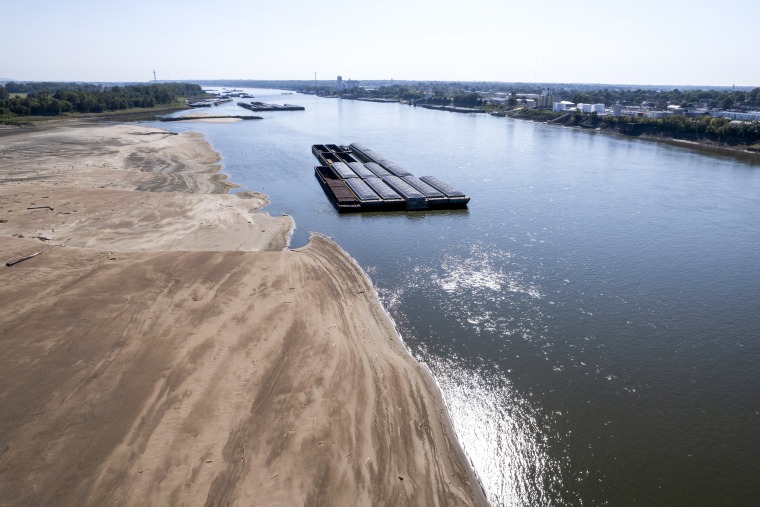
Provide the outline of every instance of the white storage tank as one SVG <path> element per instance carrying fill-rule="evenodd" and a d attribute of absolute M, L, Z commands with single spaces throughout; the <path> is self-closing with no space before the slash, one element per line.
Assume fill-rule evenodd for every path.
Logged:
<path fill-rule="evenodd" d="M 574 110 L 576 106 L 575 103 L 574 103 L 567 101 L 562 101 L 560 102 L 556 102 L 555 101 L 553 110 L 556 112 L 562 112 L 570 110 L 570 111 Z"/>

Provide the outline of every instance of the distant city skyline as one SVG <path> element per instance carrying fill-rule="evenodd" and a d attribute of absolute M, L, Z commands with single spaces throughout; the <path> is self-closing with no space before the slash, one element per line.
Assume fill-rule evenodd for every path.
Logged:
<path fill-rule="evenodd" d="M 510 1 L 478 0 L 451 7 L 429 0 L 406 2 L 398 0 L 367 4 L 337 0 L 256 5 L 238 0 L 215 5 L 196 0 L 157 2 L 135 0 L 122 6 L 89 0 L 73 0 L 65 3 L 41 0 L 32 9 L 16 1 L 3 6 L 4 29 L 0 36 L 0 77 L 26 81 L 152 82 L 154 69 L 159 80 L 211 80 L 215 79 L 300 80 L 333 80 L 340 74 L 345 80 L 480 81 L 680 86 L 760 86 L 760 67 L 757 63 L 759 2 L 746 0 L 676 2 L 645 0 L 625 6 L 593 0 L 579 0 L 572 3 L 550 0 L 535 4 Z"/>

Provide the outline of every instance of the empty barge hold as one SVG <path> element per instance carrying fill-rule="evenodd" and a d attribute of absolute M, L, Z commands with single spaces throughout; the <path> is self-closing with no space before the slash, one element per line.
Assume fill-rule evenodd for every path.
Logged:
<path fill-rule="evenodd" d="M 330 166 L 317 166 L 315 169 L 315 175 L 323 188 L 337 208 L 339 212 L 351 212 L 362 211 L 358 200 L 356 196 L 344 180 L 337 176 Z"/>
<path fill-rule="evenodd" d="M 372 150 L 356 142 L 347 147 L 334 144 L 317 144 L 312 146 L 312 152 L 321 165 L 315 167 L 315 175 L 323 188 L 340 212 L 365 211 L 414 210 L 466 208 L 469 197 L 433 176 L 418 178 L 399 165 L 386 159 Z"/>

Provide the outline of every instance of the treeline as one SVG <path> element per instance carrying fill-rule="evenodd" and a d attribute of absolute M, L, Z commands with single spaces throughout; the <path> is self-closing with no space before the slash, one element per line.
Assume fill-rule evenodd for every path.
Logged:
<path fill-rule="evenodd" d="M 701 90 L 681 90 L 677 89 L 669 90 L 635 89 L 605 89 L 572 92 L 563 95 L 570 95 L 570 101 L 577 103 L 603 103 L 609 107 L 617 103 L 629 106 L 645 106 L 651 108 L 664 109 L 669 105 L 678 105 L 691 108 L 700 107 L 729 109 L 735 107 L 755 107 L 760 106 L 760 87 L 747 91 Z"/>
<path fill-rule="evenodd" d="M 440 94 L 435 94 L 431 97 L 418 99 L 414 101 L 417 104 L 430 104 L 447 106 L 468 107 L 472 108 L 482 106 L 485 101 L 476 93 L 456 93 L 452 96 Z"/>
<path fill-rule="evenodd" d="M 102 91 L 108 87 L 101 84 L 91 83 L 63 82 L 30 82 L 18 83 L 10 81 L 4 85 L 5 89 L 8 93 L 19 93 L 24 94 L 40 92 L 54 93 L 59 90 L 94 92 Z"/>
<path fill-rule="evenodd" d="M 27 116 L 54 116 L 68 112 L 87 113 L 96 113 L 134 108 L 149 108 L 172 104 L 184 97 L 198 97 L 205 95 L 200 85 L 185 83 L 169 83 L 142 85 L 112 86 L 107 87 L 93 84 L 61 83 L 26 83 L 20 84 L 12 82 L 0 87 L 0 117 Z"/>
<path fill-rule="evenodd" d="M 570 114 L 528 108 L 512 111 L 509 116 L 538 121 L 556 123 L 564 125 L 590 128 L 613 129 L 637 135 L 644 134 L 696 141 L 711 141 L 734 146 L 738 145 L 757 146 L 760 141 L 760 122 L 734 122 L 724 117 L 713 117 L 708 115 L 693 117 L 674 115 L 664 118 L 650 118 L 624 115 L 617 117 L 605 115 L 601 117 L 595 113 L 585 114 L 577 111 Z"/>
<path fill-rule="evenodd" d="M 723 117 L 700 116 L 696 117 L 689 117 L 678 115 L 673 115 L 665 118 L 621 117 L 604 118 L 615 122 L 619 125 L 624 123 L 636 125 L 641 133 L 673 137 L 679 139 L 698 140 L 708 140 L 731 145 L 752 145 L 760 142 L 760 122 L 735 122 Z"/>
<path fill-rule="evenodd" d="M 483 82 L 466 83 L 458 82 L 402 82 L 374 84 L 370 81 L 364 81 L 359 85 L 343 91 L 342 96 L 352 98 L 384 98 L 442 105 L 481 106 L 492 93 L 541 93 L 546 89 L 555 101 L 566 100 L 576 103 L 602 103 L 609 107 L 618 103 L 625 106 L 643 106 L 652 109 L 666 109 L 669 104 L 690 108 L 711 108 L 745 110 L 757 109 L 760 105 L 760 88 L 711 88 L 705 89 L 690 87 L 668 89 L 649 86 L 640 87 L 574 84 L 501 83 Z M 299 81 L 299 86 L 289 88 L 305 93 L 321 95 L 337 95 L 337 89 L 334 83 L 321 82 L 317 85 Z"/>
<path fill-rule="evenodd" d="M 400 100 L 406 100 L 408 101 L 418 99 L 424 95 L 420 91 L 412 87 L 405 85 L 383 85 L 383 86 L 364 88 L 366 87 L 356 87 L 343 91 L 342 96 L 349 98 L 376 98 Z"/>
<path fill-rule="evenodd" d="M 376 88 L 369 88 L 357 87 L 342 91 L 342 96 L 346 98 L 376 98 L 400 100 L 422 104 L 442 105 L 447 106 L 452 105 L 460 107 L 475 107 L 480 106 L 485 102 L 479 93 L 439 86 L 434 87 L 428 92 L 407 84 L 380 86 Z"/>

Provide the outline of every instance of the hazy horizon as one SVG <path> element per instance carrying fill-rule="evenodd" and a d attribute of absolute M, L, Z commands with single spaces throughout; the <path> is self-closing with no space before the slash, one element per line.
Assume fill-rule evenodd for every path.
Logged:
<path fill-rule="evenodd" d="M 686 5 L 644 0 L 631 7 L 603 3 L 597 0 L 580 0 L 569 7 L 564 1 L 548 0 L 534 7 L 522 2 L 475 0 L 463 6 L 445 7 L 431 0 L 408 2 L 389 0 L 381 5 L 332 0 L 316 3 L 272 3 L 255 5 L 239 0 L 231 0 L 214 9 L 196 0 L 157 3 L 135 0 L 124 9 L 91 0 L 75 0 L 65 3 L 40 0 L 32 11 L 18 2 L 3 7 L 4 27 L 0 40 L 7 49 L 0 56 L 0 76 L 22 81 L 149 82 L 155 69 L 159 80 L 185 81 L 216 80 L 314 80 L 333 80 L 339 75 L 355 81 L 383 80 L 420 81 L 591 84 L 626 86 L 760 87 L 760 67 L 754 63 L 759 40 L 755 25 L 760 16 L 760 3 L 743 0 L 727 0 L 720 4 L 699 0 Z"/>
<path fill-rule="evenodd" d="M 749 90 L 759 87 L 752 85 L 714 85 L 692 84 L 642 84 L 620 83 L 575 83 L 498 81 L 468 80 L 450 80 L 446 81 L 429 79 L 411 80 L 400 79 L 396 80 L 370 79 L 356 80 L 357 83 L 374 83 L 391 81 L 401 83 L 455 83 L 459 84 L 476 83 L 511 85 L 541 86 L 550 87 L 554 86 L 579 87 L 640 88 L 682 89 L 726 89 Z M 244 83 L 268 83 L 272 84 L 293 82 L 306 84 L 314 81 L 299 79 L 266 79 L 244 78 L 218 79 L 189 79 L 158 80 L 157 83 L 195 83 L 204 86 L 225 85 L 249 87 Z M 89 81 L 77 79 L 63 81 L 57 80 L 34 80 L 0 77 L 0 85 L 11 82 L 22 83 L 41 83 L 45 82 L 58 83 L 75 83 L 109 85 L 153 84 L 154 80 L 138 81 Z M 318 79 L 318 85 L 323 86 L 336 83 L 336 79 Z"/>

